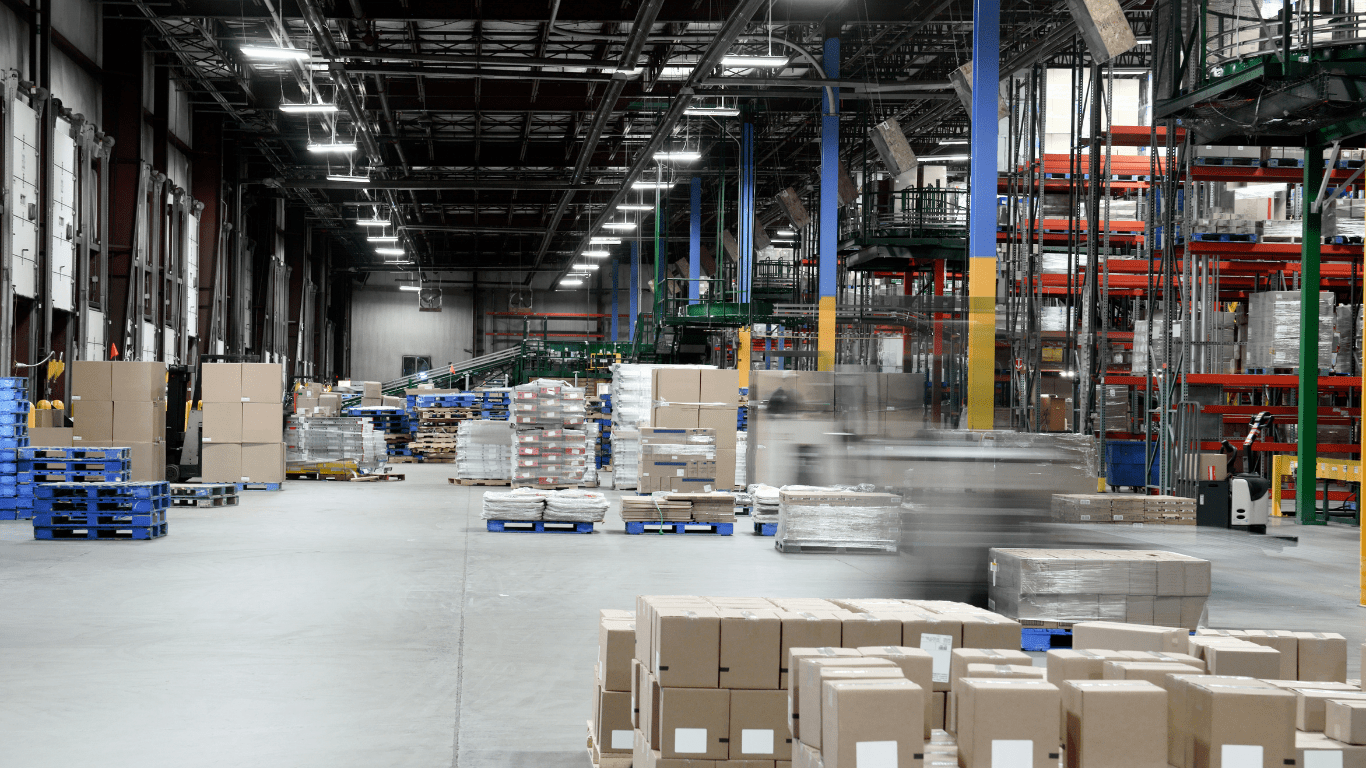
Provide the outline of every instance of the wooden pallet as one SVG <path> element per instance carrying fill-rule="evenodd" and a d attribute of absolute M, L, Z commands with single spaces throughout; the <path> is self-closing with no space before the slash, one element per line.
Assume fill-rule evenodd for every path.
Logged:
<path fill-rule="evenodd" d="M 510 480 L 488 479 L 467 479 L 448 477 L 448 483 L 456 485 L 471 486 L 505 487 L 510 485 Z"/>

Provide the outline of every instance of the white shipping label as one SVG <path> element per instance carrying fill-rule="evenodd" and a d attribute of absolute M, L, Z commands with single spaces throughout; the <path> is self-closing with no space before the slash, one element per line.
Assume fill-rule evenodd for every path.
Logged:
<path fill-rule="evenodd" d="M 632 730 L 611 730 L 611 749 L 616 750 L 634 750 L 634 739 Z"/>
<path fill-rule="evenodd" d="M 242 397 L 240 398 L 241 402 L 250 402 L 250 398 L 248 397 Z"/>
<path fill-rule="evenodd" d="M 1033 768 L 1033 740 L 992 740 L 991 768 Z"/>
<path fill-rule="evenodd" d="M 1343 768 L 1343 750 L 1304 750 L 1304 764 L 1300 768 Z"/>
<path fill-rule="evenodd" d="M 675 728 L 675 742 L 674 751 L 681 754 L 705 754 L 707 750 L 707 730 L 696 728 Z"/>
<path fill-rule="evenodd" d="M 742 729 L 741 736 L 741 754 L 757 754 L 770 755 L 774 753 L 774 731 L 770 729 Z"/>
<path fill-rule="evenodd" d="M 685 476 L 684 475 L 684 471 L 683 469 L 679 469 L 677 470 L 676 471 L 676 476 L 681 477 Z"/>
<path fill-rule="evenodd" d="M 1247 745 L 1223 744 L 1221 752 L 1221 761 L 1223 768 L 1264 768 L 1263 757 L 1263 747 L 1259 745 Z"/>
<path fill-rule="evenodd" d="M 898 762 L 897 741 L 867 741 L 865 742 L 856 742 L 856 763 L 855 768 L 897 768 Z"/>
<path fill-rule="evenodd" d="M 953 636 L 922 633 L 920 641 L 920 649 L 929 653 L 932 658 L 932 682 L 949 683 L 951 655 Z"/>

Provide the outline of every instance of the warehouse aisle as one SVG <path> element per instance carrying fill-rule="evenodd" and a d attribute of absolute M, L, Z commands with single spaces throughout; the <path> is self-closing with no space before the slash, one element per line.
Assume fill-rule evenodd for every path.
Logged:
<path fill-rule="evenodd" d="M 0 522 L 0 704 L 10 716 L 0 735 L 0 766 L 124 767 L 251 766 L 262 768 L 413 766 L 587 768 L 584 740 L 600 607 L 630 608 L 639 592 L 782 596 L 914 596 L 907 554 L 896 557 L 780 556 L 761 538 L 626 536 L 613 518 L 595 535 L 488 534 L 479 520 L 479 489 L 449 486 L 450 465 L 408 466 L 408 482 L 376 485 L 291 482 L 281 494 L 249 493 L 237 510 L 174 510 L 170 537 L 151 543 L 34 542 L 27 523 Z M 1054 531 L 1058 546 L 1161 547 L 1214 560 L 1211 625 L 1335 630 L 1355 644 L 1366 638 L 1366 616 L 1354 606 L 1356 531 L 1344 528 L 1296 530 L 1305 539 L 1296 547 L 1275 539 L 1186 529 L 1072 527 Z"/>

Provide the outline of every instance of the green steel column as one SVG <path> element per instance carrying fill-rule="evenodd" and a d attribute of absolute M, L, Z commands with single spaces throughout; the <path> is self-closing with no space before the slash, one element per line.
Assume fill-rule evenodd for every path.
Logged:
<path fill-rule="evenodd" d="M 1316 509 L 1316 485 L 1318 374 L 1320 363 L 1318 357 L 1321 230 L 1321 214 L 1312 208 L 1322 182 L 1323 164 L 1323 146 L 1310 146 L 1305 149 L 1302 204 L 1303 210 L 1299 375 L 1298 392 L 1298 424 L 1296 494 L 1296 513 L 1301 524 L 1326 524 L 1326 520 L 1319 520 Z"/>

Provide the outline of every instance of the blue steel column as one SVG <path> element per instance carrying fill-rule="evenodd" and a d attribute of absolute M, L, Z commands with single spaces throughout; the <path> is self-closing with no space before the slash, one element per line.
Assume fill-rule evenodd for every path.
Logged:
<path fill-rule="evenodd" d="M 837 279 L 839 152 L 839 112 L 838 93 L 834 93 L 834 101 L 830 97 L 834 88 L 822 89 L 820 192 L 819 197 L 818 279 L 818 321 L 817 370 L 830 371 L 834 369 L 836 330 L 836 301 Z M 840 75 L 840 42 L 838 36 L 825 39 L 823 53 L 823 65 L 827 79 L 836 80 Z"/>
<path fill-rule="evenodd" d="M 739 219 L 737 225 L 737 283 L 738 301 L 743 304 L 749 302 L 752 277 L 754 242 L 755 203 L 754 130 L 752 122 L 745 122 L 742 127 L 739 172 Z"/>
<path fill-rule="evenodd" d="M 701 277 L 700 268 L 701 235 L 702 215 L 701 211 L 702 181 L 701 176 L 695 176 L 691 179 L 690 200 L 689 259 L 688 274 L 689 278 L 688 287 L 689 304 L 699 304 L 700 282 Z"/>
<path fill-rule="evenodd" d="M 634 343 L 639 309 L 639 281 L 640 265 L 639 242 L 634 240 L 630 244 L 630 252 L 631 266 L 629 280 L 630 293 L 628 298 L 629 302 L 629 334 L 628 339 Z"/>
<path fill-rule="evenodd" d="M 996 254 L 996 193 L 998 184 L 997 155 L 998 121 L 1000 0 L 973 0 L 973 22 L 971 141 L 968 288 L 968 373 L 965 426 L 970 429 L 991 429 L 994 423 Z"/>
<path fill-rule="evenodd" d="M 612 261 L 611 282 L 611 340 L 614 344 L 619 341 L 619 270 L 620 260 L 614 256 Z"/>

